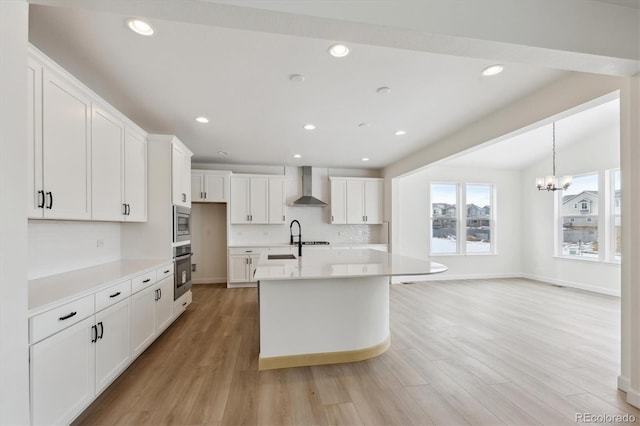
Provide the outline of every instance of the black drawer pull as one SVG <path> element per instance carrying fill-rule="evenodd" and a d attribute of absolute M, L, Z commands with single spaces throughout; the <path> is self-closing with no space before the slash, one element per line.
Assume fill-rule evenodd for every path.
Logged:
<path fill-rule="evenodd" d="M 38 208 L 44 208 L 45 206 L 45 194 L 43 190 L 39 190 L 38 193 Z"/>
<path fill-rule="evenodd" d="M 63 321 L 72 317 L 76 315 L 78 313 L 74 311 L 65 316 L 59 318 L 60 321 Z"/>
<path fill-rule="evenodd" d="M 165 270 L 164 273 L 166 274 L 170 272 L 170 270 Z"/>
<path fill-rule="evenodd" d="M 184 308 L 187 304 L 187 302 L 183 302 L 182 305 Z"/>
<path fill-rule="evenodd" d="M 116 293 L 111 295 L 108 297 L 113 298 L 119 296 L 121 293 L 122 292 L 118 292 Z"/>
<path fill-rule="evenodd" d="M 149 277 L 148 279 L 141 281 L 144 283 L 146 283 L 150 281 L 151 280 Z"/>

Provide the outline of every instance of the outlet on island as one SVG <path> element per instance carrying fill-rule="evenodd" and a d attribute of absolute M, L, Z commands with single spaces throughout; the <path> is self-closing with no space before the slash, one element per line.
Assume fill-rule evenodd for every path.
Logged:
<path fill-rule="evenodd" d="M 104 240 L 102 239 L 97 239 L 96 247 L 99 248 L 105 247 L 104 246 Z"/>

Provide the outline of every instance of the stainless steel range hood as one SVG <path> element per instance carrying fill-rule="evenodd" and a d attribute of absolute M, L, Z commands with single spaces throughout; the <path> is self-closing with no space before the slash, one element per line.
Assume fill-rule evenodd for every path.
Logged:
<path fill-rule="evenodd" d="M 309 166 L 302 166 L 302 182 L 303 196 L 296 200 L 291 204 L 294 206 L 303 206 L 320 207 L 324 207 L 328 204 L 312 196 L 312 168 Z"/>

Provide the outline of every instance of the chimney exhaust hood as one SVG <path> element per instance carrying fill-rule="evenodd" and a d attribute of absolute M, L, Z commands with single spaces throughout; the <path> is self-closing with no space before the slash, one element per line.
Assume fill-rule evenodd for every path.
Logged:
<path fill-rule="evenodd" d="M 299 198 L 292 203 L 292 206 L 303 206 L 320 207 L 324 207 L 328 204 L 312 196 L 312 170 L 311 166 L 302 166 L 302 182 L 303 196 Z"/>

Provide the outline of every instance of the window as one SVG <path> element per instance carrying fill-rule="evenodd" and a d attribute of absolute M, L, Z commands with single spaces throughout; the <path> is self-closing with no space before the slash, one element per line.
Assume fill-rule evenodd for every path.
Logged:
<path fill-rule="evenodd" d="M 562 194 L 560 211 L 562 227 L 561 244 L 561 255 L 566 256 L 572 256 L 599 259 L 598 232 L 598 211 L 597 207 L 599 198 L 598 185 L 598 172 L 579 176 L 574 176 L 572 185 Z M 580 208 L 577 210 L 568 206 L 576 206 L 576 201 Z"/>
<path fill-rule="evenodd" d="M 441 254 L 454 254 L 458 252 L 457 237 L 457 208 L 458 188 L 458 184 L 431 184 L 431 202 L 433 214 L 431 220 L 431 252 Z"/>
<path fill-rule="evenodd" d="M 431 241 L 430 250 L 432 255 L 443 254 L 489 254 L 494 252 L 493 239 L 493 186 L 488 184 L 461 184 L 440 183 L 431 185 L 431 205 L 432 209 L 431 226 Z M 458 208 L 464 204 L 465 208 Z"/>
<path fill-rule="evenodd" d="M 611 192 L 611 196 L 614 200 L 611 204 L 613 207 L 611 214 L 612 220 L 613 222 L 611 227 L 613 236 L 613 260 L 617 261 L 621 260 L 622 243 L 621 220 L 621 174 L 619 169 L 610 171 L 613 189 Z"/>

